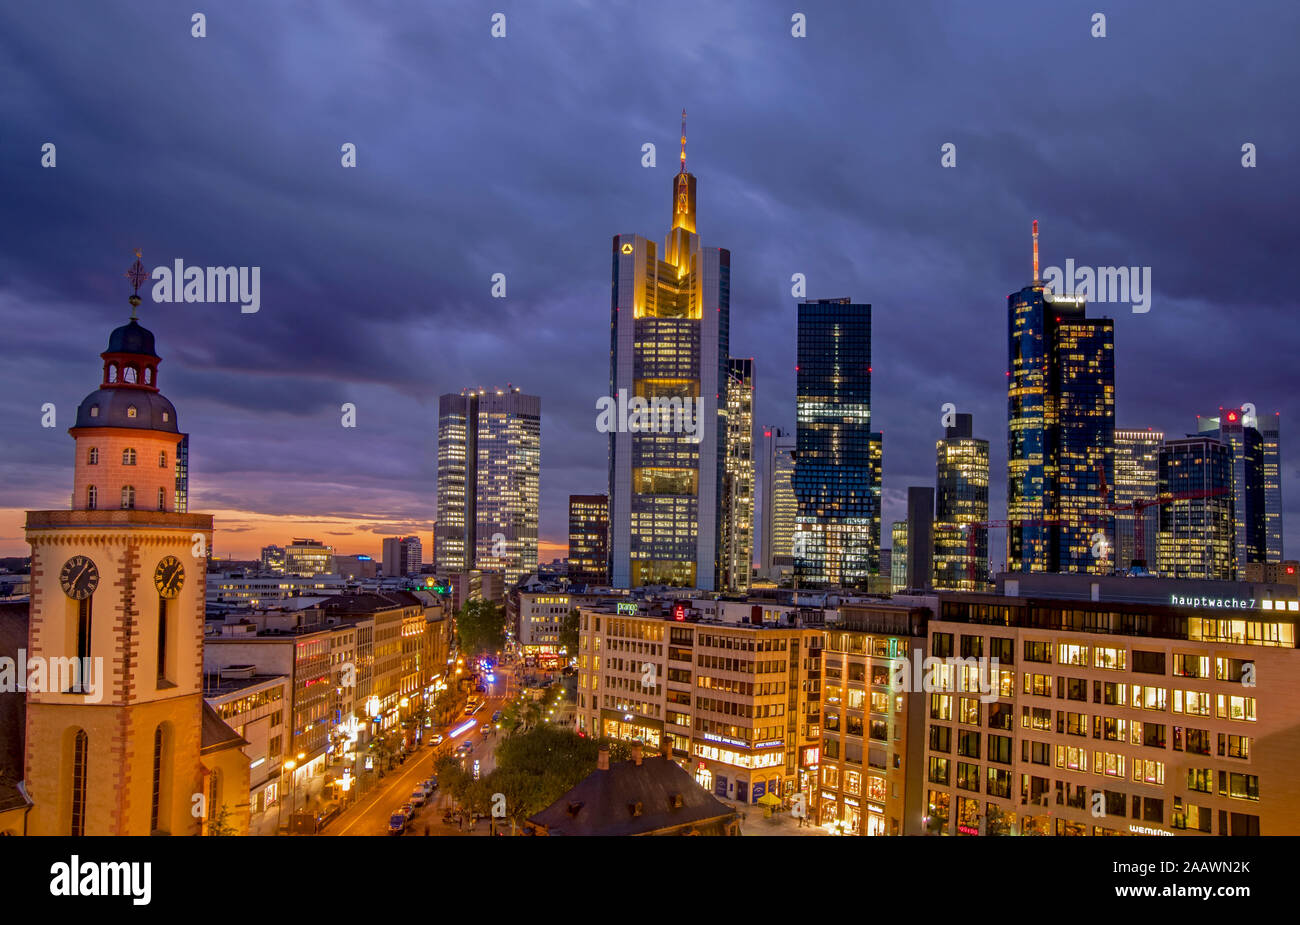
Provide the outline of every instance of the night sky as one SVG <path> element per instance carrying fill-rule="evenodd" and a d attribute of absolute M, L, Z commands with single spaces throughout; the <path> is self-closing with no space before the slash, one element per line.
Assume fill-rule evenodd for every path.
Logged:
<path fill-rule="evenodd" d="M 26 555 L 21 511 L 69 506 L 75 405 L 97 386 L 108 332 L 128 317 L 126 270 L 141 247 L 146 265 L 261 266 L 261 311 L 242 315 L 237 304 L 143 304 L 140 320 L 157 335 L 161 385 L 191 437 L 191 510 L 217 514 L 217 555 L 253 556 L 262 544 L 313 535 L 348 553 L 379 554 L 382 535 L 418 532 L 428 547 L 435 506 L 437 396 L 469 386 L 513 384 L 542 397 L 542 561 L 564 554 L 567 495 L 606 490 L 606 438 L 595 430 L 595 401 L 608 391 L 610 237 L 623 232 L 662 240 L 669 224 L 680 112 L 688 109 L 688 167 L 697 177 L 701 242 L 731 249 L 731 355 L 756 358 L 757 427 L 794 425 L 795 306 L 790 275 L 806 274 L 809 298 L 850 297 L 873 304 L 873 426 L 884 432 L 885 523 L 902 518 L 907 485 L 932 483 L 942 404 L 952 402 L 992 444 L 991 516 L 1005 517 L 1007 295 L 1031 281 L 1030 220 L 1040 220 L 1042 265 L 1151 266 L 1154 293 L 1146 315 L 1117 304 L 1088 307 L 1115 318 L 1117 426 L 1194 432 L 1196 414 L 1247 401 L 1282 416 L 1286 552 L 1300 555 L 1300 411 L 1293 363 L 1300 350 L 1295 279 L 1300 126 L 1296 89 L 1300 5 L 1293 2 L 805 2 L 230 2 L 206 4 L 207 38 L 191 37 L 191 9 L 171 2 L 49 3 L 0 7 L 0 331 L 0 555 Z M 507 299 L 490 298 L 492 274 L 507 274 Z M 358 428 L 341 427 L 341 403 L 356 403 Z M 58 428 L 40 427 L 42 403 L 56 404 Z M 807 14 L 807 38 L 791 37 L 792 12 Z M 342 168 L 340 145 L 357 145 L 357 168 Z M 57 144 L 57 167 L 41 168 L 43 143 Z M 941 145 L 956 144 L 957 167 L 940 167 Z M 507 37 L 489 35 L 495 11 L 506 13 Z M 643 143 L 657 145 L 657 167 L 641 167 Z M 1242 144 L 1256 145 L 1258 167 L 1242 168 Z M 1091 37 L 1096 10 L 1106 13 L 1106 38 Z"/>

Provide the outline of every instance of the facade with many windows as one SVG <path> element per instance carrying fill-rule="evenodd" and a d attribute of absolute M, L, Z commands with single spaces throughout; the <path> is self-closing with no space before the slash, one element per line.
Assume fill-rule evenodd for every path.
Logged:
<path fill-rule="evenodd" d="M 803 624 L 791 609 L 749 602 L 681 601 L 669 607 L 630 604 L 581 608 L 577 729 L 588 735 L 643 742 L 656 749 L 667 738 L 675 756 L 702 786 L 721 798 L 756 804 L 768 793 L 786 802 L 808 783 L 808 761 L 814 761 L 818 749 L 821 627 Z"/>
<path fill-rule="evenodd" d="M 931 834 L 1038 835 L 1212 834 L 1217 835 L 1300 834 L 1300 792 L 1291 761 L 1300 745 L 1291 707 L 1300 691 L 1296 678 L 1296 600 L 1269 598 L 1273 591 L 1234 585 L 1219 588 L 1222 596 L 1181 596 L 1182 583 L 1134 579 L 1142 592 L 1167 592 L 1181 604 L 1105 600 L 1105 588 L 1094 588 L 1092 600 L 952 593 L 940 595 L 939 616 L 929 622 L 926 652 L 932 657 L 998 658 L 996 698 L 985 701 L 963 686 L 961 672 L 951 673 L 926 694 L 925 827 Z M 1008 580 L 1005 592 L 1019 590 Z"/>

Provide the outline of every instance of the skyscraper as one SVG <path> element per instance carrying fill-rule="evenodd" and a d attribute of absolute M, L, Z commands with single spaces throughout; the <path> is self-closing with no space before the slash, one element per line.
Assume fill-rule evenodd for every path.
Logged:
<path fill-rule="evenodd" d="M 1263 440 L 1266 551 L 1268 563 L 1279 563 L 1284 561 L 1283 548 L 1283 515 L 1281 487 L 1280 439 L 1280 413 L 1267 415 L 1258 423 Z"/>
<path fill-rule="evenodd" d="M 754 398 L 754 375 L 752 358 L 728 360 L 726 396 L 726 455 L 723 482 L 721 575 L 721 590 L 741 593 L 749 591 L 753 566 L 754 502 L 753 402 Z"/>
<path fill-rule="evenodd" d="M 1269 562 L 1270 524 L 1268 499 L 1271 492 L 1275 496 L 1277 505 L 1272 522 L 1278 529 L 1277 551 L 1280 561 L 1280 483 L 1275 476 L 1270 487 L 1269 470 L 1280 470 L 1277 448 L 1276 417 L 1271 420 L 1274 428 L 1268 441 L 1261 431 L 1257 417 L 1249 407 L 1221 408 L 1215 416 L 1198 417 L 1198 434 L 1215 438 L 1230 447 L 1232 455 L 1232 483 L 1235 539 L 1236 576 L 1242 576 L 1248 563 Z M 1266 460 L 1266 444 L 1270 449 Z"/>
<path fill-rule="evenodd" d="M 175 508 L 177 513 L 188 513 L 188 505 L 189 434 L 185 434 L 176 450 L 175 471 Z"/>
<path fill-rule="evenodd" d="M 1155 499 L 1160 492 L 1159 471 L 1159 451 L 1164 439 L 1164 433 L 1148 429 L 1115 430 L 1114 483 L 1111 498 L 1113 504 L 1120 507 L 1131 505 L 1135 502 Z M 1143 563 L 1145 568 L 1154 570 L 1157 562 L 1157 539 L 1160 513 L 1158 506 L 1152 505 L 1141 510 L 1143 549 L 1136 548 L 1138 511 L 1134 510 L 1119 510 L 1114 513 L 1114 561 L 1117 569 L 1126 570 L 1136 562 Z"/>
<path fill-rule="evenodd" d="M 568 579 L 575 584 L 603 585 L 608 583 L 609 535 L 609 499 L 606 495 L 569 495 Z"/>
<path fill-rule="evenodd" d="M 662 584 L 713 590 L 720 586 L 722 504 L 726 431 L 724 399 L 727 377 L 730 279 L 730 253 L 722 248 L 703 248 L 696 232 L 696 179 L 686 170 L 684 118 L 680 169 L 673 181 L 672 221 L 662 254 L 655 242 L 637 235 L 615 235 L 612 246 L 610 398 L 623 407 L 642 405 L 642 411 L 609 423 L 611 584 L 623 588 Z"/>
<path fill-rule="evenodd" d="M 990 468 L 988 441 L 973 437 L 972 414 L 956 414 L 954 424 L 945 428 L 945 437 L 936 443 L 936 470 L 934 556 L 934 587 L 949 590 L 980 590 L 988 583 L 988 530 L 961 526 L 989 520 L 988 499 Z M 970 538 L 972 529 L 975 543 L 974 555 L 970 556 Z"/>
<path fill-rule="evenodd" d="M 891 525 L 891 570 L 890 574 L 891 582 L 891 591 L 901 591 L 907 587 L 907 521 L 894 521 Z"/>
<path fill-rule="evenodd" d="M 795 437 L 777 428 L 769 427 L 764 430 L 764 459 L 761 526 L 762 574 L 769 580 L 779 582 L 789 578 L 793 571 L 793 544 L 797 507 L 792 484 L 794 465 L 793 453 L 795 448 Z"/>
<path fill-rule="evenodd" d="M 1086 317 L 1086 299 L 1052 293 L 1039 278 L 1037 228 L 1034 222 L 1034 282 L 1008 297 L 1009 344 L 1008 381 L 1008 520 L 1019 523 L 1007 528 L 1008 571 L 1084 572 L 1102 573 L 1112 570 L 1109 556 L 1093 557 L 1094 535 L 1110 535 L 1110 521 L 1102 491 L 1102 479 L 1113 485 L 1114 421 L 1114 335 L 1112 319 Z"/>
<path fill-rule="evenodd" d="M 1158 537 L 1158 568 L 1163 577 L 1232 580 L 1236 572 L 1233 478 L 1233 452 L 1229 445 L 1207 435 L 1167 441 L 1159 451 L 1160 493 L 1189 494 L 1202 496 L 1171 500 L 1160 506 L 1160 531 Z"/>
<path fill-rule="evenodd" d="M 870 396 L 871 376 L 871 306 L 842 299 L 803 301 L 798 308 L 797 387 L 797 436 L 793 488 L 798 505 L 794 555 L 795 580 L 800 584 L 866 587 L 879 570 L 881 437 L 871 430 Z"/>
<path fill-rule="evenodd" d="M 540 458 L 540 398 L 509 386 L 503 389 L 479 389 L 441 395 L 439 413 L 438 486 L 435 565 L 445 571 L 492 570 L 502 572 L 507 588 L 536 570 L 538 561 Z"/>
<path fill-rule="evenodd" d="M 935 490 L 927 486 L 909 486 L 907 492 L 907 533 L 908 541 L 905 576 L 907 589 L 928 590 L 933 588 L 932 570 L 934 559 L 934 518 Z"/>
<path fill-rule="evenodd" d="M 383 540 L 382 549 L 382 561 L 383 575 L 387 577 L 400 577 L 420 574 L 422 564 L 422 543 L 417 536 L 402 537 L 388 537 Z"/>

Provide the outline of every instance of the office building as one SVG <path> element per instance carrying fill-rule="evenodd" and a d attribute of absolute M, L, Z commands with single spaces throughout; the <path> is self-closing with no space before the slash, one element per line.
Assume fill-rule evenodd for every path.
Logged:
<path fill-rule="evenodd" d="M 994 594 L 939 593 L 939 615 L 928 623 L 926 653 L 946 661 L 929 692 L 925 774 L 927 830 L 943 835 L 1300 835 L 1300 788 L 1292 761 L 1300 742 L 1292 705 L 1300 694 L 1296 667 L 1294 590 L 1233 583 L 1099 576 L 1007 574 Z"/>
<path fill-rule="evenodd" d="M 893 679 L 901 659 L 917 663 L 924 657 L 926 619 L 932 612 L 932 598 L 840 606 L 838 621 L 827 625 L 822 655 L 821 746 L 808 784 L 810 815 L 817 824 L 840 835 L 911 835 L 923 832 L 922 816 L 926 698 L 920 691 L 894 688 Z"/>
<path fill-rule="evenodd" d="M 1095 534 L 1113 535 L 1101 483 L 1113 484 L 1114 422 L 1114 332 L 1111 318 L 1087 318 L 1085 298 L 1054 293 L 1039 279 L 1036 221 L 1034 225 L 1034 281 L 1008 297 L 1009 332 L 1008 389 L 1008 490 L 1007 571 L 1108 573 L 1114 567 L 1112 555 L 1093 556 Z"/>
<path fill-rule="evenodd" d="M 1228 446 L 1231 451 L 1232 478 L 1231 482 L 1234 520 L 1235 569 L 1237 575 L 1243 575 L 1247 563 L 1268 562 L 1269 541 L 1268 532 L 1269 526 L 1265 464 L 1265 440 L 1256 417 L 1248 408 L 1220 408 L 1217 415 L 1197 418 L 1198 435 L 1210 437 Z M 1280 509 L 1274 518 L 1280 529 Z M 1277 467 L 1275 448 L 1272 466 Z M 1276 432 L 1271 446 L 1276 447 Z"/>
<path fill-rule="evenodd" d="M 485 570 L 500 571 L 509 586 L 537 570 L 540 467 L 540 398 L 509 388 L 468 390 L 441 396 L 439 411 L 438 486 L 435 566 L 450 571 Z"/>
<path fill-rule="evenodd" d="M 382 556 L 383 576 L 394 577 L 418 575 L 421 570 L 423 561 L 421 541 L 415 535 L 406 537 L 388 537 L 383 540 Z"/>
<path fill-rule="evenodd" d="M 1159 492 L 1159 451 L 1164 439 L 1164 433 L 1148 429 L 1117 429 L 1115 433 L 1114 483 L 1110 500 L 1117 509 L 1114 513 L 1114 560 L 1117 569 L 1122 571 L 1134 566 L 1153 571 L 1156 566 L 1160 511 L 1158 505 L 1145 506 L 1136 504 L 1157 499 Z"/>
<path fill-rule="evenodd" d="M 174 497 L 175 508 L 177 513 L 187 513 L 189 496 L 188 478 L 189 466 L 189 434 L 185 434 L 177 447 L 175 455 L 175 471 L 176 477 Z"/>
<path fill-rule="evenodd" d="M 908 521 L 896 521 L 891 524 L 891 569 L 890 573 L 891 583 L 891 591 L 901 591 L 908 587 L 907 580 L 908 545 L 907 538 Z"/>
<path fill-rule="evenodd" d="M 760 572 L 765 578 L 778 583 L 789 579 L 793 573 L 793 550 L 797 505 L 793 490 L 795 437 L 776 427 L 766 427 L 763 436 L 763 486 L 761 498 L 761 537 L 762 563 Z"/>
<path fill-rule="evenodd" d="M 749 593 L 753 568 L 753 552 L 755 492 L 753 433 L 754 374 L 752 358 L 741 359 L 731 358 L 728 362 L 726 393 L 726 437 L 722 503 L 721 590 L 731 593 Z"/>
<path fill-rule="evenodd" d="M 945 437 L 936 443 L 936 470 L 933 583 L 935 587 L 952 590 L 982 590 L 988 579 L 988 531 L 970 526 L 989 520 L 988 490 L 990 474 L 989 445 L 986 440 L 973 437 L 972 415 L 956 413 L 953 425 L 945 427 Z"/>
<path fill-rule="evenodd" d="M 260 570 L 263 575 L 272 576 L 285 576 L 285 548 L 281 546 L 270 545 L 262 548 L 260 556 Z"/>
<path fill-rule="evenodd" d="M 656 242 L 637 235 L 616 235 L 612 242 L 612 289 L 609 399 L 631 414 L 603 415 L 596 423 L 609 431 L 611 585 L 620 588 L 667 585 L 714 590 L 720 586 L 722 504 L 726 432 L 725 402 L 728 359 L 730 252 L 723 248 L 703 248 L 696 230 L 696 178 L 686 171 L 684 126 L 680 169 L 672 182 L 672 223 L 662 253 Z"/>
<path fill-rule="evenodd" d="M 768 792 L 784 799 L 811 787 L 810 771 L 815 768 L 819 742 L 821 623 L 789 607 L 751 601 L 680 600 L 671 604 L 634 602 L 580 607 L 577 730 L 582 734 L 643 743 L 657 750 L 666 741 L 700 786 L 719 797 L 741 803 L 756 803 Z"/>
<path fill-rule="evenodd" d="M 917 590 L 928 590 L 933 588 L 932 570 L 935 545 L 933 528 L 935 495 L 934 489 L 922 486 L 909 486 L 907 496 L 907 536 L 908 540 L 905 575 L 907 588 Z"/>
<path fill-rule="evenodd" d="M 1166 441 L 1159 450 L 1160 493 L 1173 498 L 1160 506 L 1160 528 L 1157 544 L 1158 571 L 1162 577 L 1231 580 L 1239 575 L 1235 545 L 1238 533 L 1234 517 L 1233 467 L 1234 455 L 1231 445 L 1204 436 Z"/>
<path fill-rule="evenodd" d="M 335 569 L 333 547 L 321 543 L 314 539 L 296 539 L 285 547 L 285 558 L 284 571 L 287 576 L 309 577 L 333 574 Z"/>
<path fill-rule="evenodd" d="M 569 495 L 569 522 L 568 577 L 571 583 L 587 585 L 607 585 L 609 580 L 609 498 L 605 494 L 593 495 Z"/>
<path fill-rule="evenodd" d="M 1283 513 L 1281 487 L 1280 434 L 1280 414 L 1276 412 L 1258 421 L 1263 443 L 1266 562 L 1276 564 L 1284 561 L 1283 548 Z"/>
<path fill-rule="evenodd" d="M 880 489 L 881 436 L 871 431 L 871 306 L 844 299 L 805 301 L 798 305 L 797 432 L 793 489 L 798 506 L 794 547 L 794 576 L 799 586 L 841 586 L 866 588 L 879 573 Z"/>

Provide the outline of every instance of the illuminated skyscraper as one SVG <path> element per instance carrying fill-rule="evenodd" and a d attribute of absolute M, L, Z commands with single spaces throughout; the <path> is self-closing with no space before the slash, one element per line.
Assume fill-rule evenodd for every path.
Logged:
<path fill-rule="evenodd" d="M 439 413 L 438 492 L 435 551 L 437 569 L 450 571 L 487 570 L 502 572 L 507 588 L 536 570 L 538 559 L 540 456 L 540 397 L 523 394 L 517 387 L 468 390 L 441 396 Z"/>
<path fill-rule="evenodd" d="M 790 578 L 793 571 L 793 544 L 797 507 L 792 485 L 794 467 L 793 454 L 795 447 L 794 437 L 778 428 L 769 427 L 764 430 L 764 459 L 761 528 L 762 563 L 761 574 L 769 580 L 779 582 Z"/>
<path fill-rule="evenodd" d="M 969 532 L 961 526 L 989 520 L 988 495 L 990 474 L 989 445 L 987 441 L 973 437 L 972 415 L 957 414 L 953 425 L 945 428 L 945 437 L 936 443 L 937 468 L 936 473 L 934 549 L 934 587 L 947 590 L 978 590 L 986 587 L 988 575 L 988 535 L 985 529 L 974 530 L 975 556 L 970 555 Z"/>
<path fill-rule="evenodd" d="M 1160 506 L 1160 531 L 1158 537 L 1158 566 L 1161 576 L 1176 578 L 1232 580 L 1236 570 L 1233 486 L 1233 452 L 1229 445 L 1207 436 L 1166 441 L 1159 451 L 1160 493 L 1207 493 L 1219 490 L 1221 494 L 1198 498 L 1172 500 Z"/>
<path fill-rule="evenodd" d="M 686 168 L 684 120 L 680 170 L 673 180 L 672 223 L 662 253 L 655 242 L 637 235 L 615 235 L 612 244 L 610 399 L 634 411 L 609 422 L 611 584 L 623 588 L 662 584 L 713 590 L 720 586 L 722 506 L 726 433 L 724 398 L 727 386 L 730 274 L 730 253 L 722 248 L 703 248 L 696 232 L 696 179 Z"/>
<path fill-rule="evenodd" d="M 907 521 L 896 521 L 891 523 L 891 574 L 891 591 L 901 591 L 907 587 Z"/>
<path fill-rule="evenodd" d="M 798 307 L 797 388 L 797 437 L 793 487 L 798 506 L 794 554 L 795 580 L 801 585 L 840 585 L 866 588 L 879 573 L 881 436 L 871 431 L 870 408 L 871 364 L 871 306 L 842 299 L 801 302 Z"/>
<path fill-rule="evenodd" d="M 1008 519 L 1020 523 L 1007 529 L 1008 571 L 1086 572 L 1103 573 L 1112 570 L 1113 558 L 1092 556 L 1094 534 L 1111 535 L 1110 519 L 1102 492 L 1102 472 L 1107 484 L 1113 484 L 1114 422 L 1114 321 L 1086 317 L 1084 298 L 1054 294 L 1038 279 L 1037 222 L 1034 226 L 1034 281 L 1008 298 L 1009 342 L 1008 385 Z"/>
<path fill-rule="evenodd" d="M 1164 439 L 1164 433 L 1151 430 L 1117 430 L 1115 436 L 1114 484 L 1110 501 L 1121 507 L 1140 501 L 1154 499 L 1159 493 L 1159 451 Z M 1157 536 L 1159 529 L 1159 508 L 1155 505 L 1143 509 L 1143 549 L 1136 549 L 1137 532 L 1136 521 L 1138 514 L 1133 510 L 1114 512 L 1114 561 L 1117 569 L 1124 570 L 1139 561 L 1146 569 L 1155 570 L 1157 560 Z"/>
<path fill-rule="evenodd" d="M 726 392 L 726 454 L 723 484 L 721 572 L 721 591 L 746 592 L 750 589 L 753 566 L 754 502 L 755 473 L 753 445 L 753 416 L 754 382 L 753 358 L 731 358 L 729 362 Z"/>
<path fill-rule="evenodd" d="M 604 585 L 608 583 L 609 535 L 609 498 L 605 495 L 569 495 L 568 579 L 575 584 Z"/>
<path fill-rule="evenodd" d="M 1281 485 L 1280 440 L 1280 414 L 1276 412 L 1272 415 L 1266 415 L 1259 423 L 1263 444 L 1266 550 L 1268 563 L 1279 563 L 1284 561 L 1283 548 L 1283 515 Z"/>
<path fill-rule="evenodd" d="M 1198 417 L 1198 434 L 1212 437 L 1229 446 L 1232 453 L 1232 479 L 1236 568 L 1236 577 L 1243 576 L 1247 563 L 1268 562 L 1269 544 L 1268 468 L 1279 469 L 1276 429 L 1271 434 L 1271 443 L 1260 430 L 1258 419 L 1249 408 L 1220 408 L 1218 414 L 1210 417 Z M 1280 484 L 1274 477 L 1277 505 L 1273 522 L 1277 525 L 1280 534 Z M 1266 460 L 1266 444 L 1271 445 L 1271 461 Z M 1280 535 L 1277 550 L 1280 559 Z"/>
<path fill-rule="evenodd" d="M 177 448 L 175 464 L 176 479 L 175 484 L 175 508 L 177 513 L 188 513 L 188 503 L 189 435 L 185 434 Z"/>

